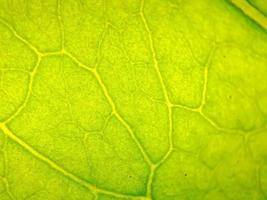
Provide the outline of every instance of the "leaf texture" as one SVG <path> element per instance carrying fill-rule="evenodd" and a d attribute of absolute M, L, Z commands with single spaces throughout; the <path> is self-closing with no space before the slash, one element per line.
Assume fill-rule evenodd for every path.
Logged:
<path fill-rule="evenodd" d="M 194 0 L 190 1 L 180 0 L 82 0 L 27 0 L 0 0 L 0 200 L 205 200 L 263 200 L 267 198 L 267 30 L 266 4 L 263 0 Z"/>

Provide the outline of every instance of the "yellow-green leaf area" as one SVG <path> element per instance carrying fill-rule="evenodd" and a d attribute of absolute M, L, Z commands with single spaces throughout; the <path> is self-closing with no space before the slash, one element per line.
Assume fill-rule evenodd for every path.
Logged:
<path fill-rule="evenodd" d="M 15 1 L 0 0 L 0 200 L 205 200 L 263 200 L 267 198 L 267 23 L 265 0 L 128 0 L 124 1 L 118 0 L 43 0 Z"/>

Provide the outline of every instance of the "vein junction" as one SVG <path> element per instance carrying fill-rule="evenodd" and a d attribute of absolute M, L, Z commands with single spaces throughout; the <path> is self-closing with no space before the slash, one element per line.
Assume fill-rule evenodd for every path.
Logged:
<path fill-rule="evenodd" d="M 204 82 L 202 96 L 202 104 L 196 109 L 180 105 L 174 104 L 170 101 L 169 95 L 163 78 L 157 58 L 157 56 L 151 31 L 144 13 L 144 0 L 141 1 L 139 15 L 143 24 L 149 44 L 149 48 L 153 62 L 154 69 L 156 73 L 164 95 L 164 103 L 166 104 L 168 111 L 169 144 L 169 148 L 165 155 L 159 162 L 153 163 L 130 125 L 120 114 L 114 101 L 109 93 L 108 89 L 97 70 L 97 66 L 93 66 L 93 67 L 85 65 L 69 52 L 64 49 L 64 33 L 62 33 L 63 40 L 62 43 L 62 51 L 42 53 L 32 44 L 17 33 L 15 29 L 3 20 L 0 21 L 3 24 L 13 33 L 16 38 L 28 46 L 35 54 L 37 58 L 35 66 L 30 73 L 30 81 L 26 97 L 21 105 L 14 114 L 1 123 L 0 122 L 0 127 L 7 137 L 22 147 L 30 153 L 36 158 L 46 164 L 54 170 L 60 173 L 69 179 L 90 190 L 95 196 L 100 193 L 110 195 L 115 197 L 148 200 L 152 200 L 152 188 L 153 180 L 156 170 L 160 166 L 166 161 L 173 151 L 173 119 L 173 108 L 177 107 L 192 111 L 193 112 L 197 112 L 203 116 L 209 123 L 219 130 L 227 132 L 233 132 L 231 130 L 220 127 L 203 113 L 202 109 L 205 104 L 206 89 L 208 80 L 208 68 L 210 63 L 210 59 L 214 53 L 215 49 L 212 50 L 205 67 L 204 75 Z M 32 87 L 34 79 L 42 58 L 55 55 L 63 55 L 67 56 L 75 62 L 78 66 L 87 70 L 93 74 L 111 107 L 112 113 L 126 129 L 141 153 L 145 162 L 150 166 L 150 173 L 147 181 L 146 196 L 136 196 L 118 193 L 106 190 L 92 184 L 71 172 L 66 169 L 38 151 L 34 149 L 31 145 L 16 136 L 8 126 L 8 123 L 21 113 L 26 106 L 32 93 Z M 267 23 L 266 18 L 262 16 L 246 4 L 245 1 L 239 0 L 233 0 L 231 1 L 267 30 Z M 62 22 L 61 23 L 61 29 L 63 29 Z M 59 17 L 59 21 L 63 20 Z"/>

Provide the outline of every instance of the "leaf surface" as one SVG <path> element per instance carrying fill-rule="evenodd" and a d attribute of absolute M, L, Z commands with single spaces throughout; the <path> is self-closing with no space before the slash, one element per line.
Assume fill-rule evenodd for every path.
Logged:
<path fill-rule="evenodd" d="M 0 0 L 0 200 L 144 200 L 224 200 L 228 199 L 243 200 L 262 200 L 267 198 L 267 135 L 267 20 L 264 0 L 247 1 L 243 0 L 195 0 L 191 1 L 175 0 L 114 0 L 108 1 L 96 0 L 78 1 L 60 0 L 16 1 Z"/>

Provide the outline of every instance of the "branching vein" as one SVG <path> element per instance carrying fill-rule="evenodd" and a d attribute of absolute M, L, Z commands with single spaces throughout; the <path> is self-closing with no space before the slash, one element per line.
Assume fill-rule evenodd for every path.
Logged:
<path fill-rule="evenodd" d="M 140 13 L 141 19 L 143 23 L 143 25 L 147 34 L 148 39 L 149 43 L 149 48 L 151 52 L 153 61 L 153 65 L 158 77 L 164 96 L 166 105 L 167 105 L 168 110 L 169 128 L 169 148 L 168 150 L 162 159 L 156 164 L 152 166 L 151 167 L 151 172 L 147 185 L 147 196 L 152 199 L 152 183 L 156 168 L 167 159 L 173 150 L 173 138 L 172 134 L 173 129 L 172 114 L 172 104 L 170 101 L 165 83 L 164 82 L 159 66 L 153 40 L 151 31 L 148 25 L 147 20 L 144 13 L 144 0 L 141 0 Z"/>
<path fill-rule="evenodd" d="M 59 165 L 49 158 L 45 156 L 36 150 L 31 146 L 15 135 L 6 125 L 0 123 L 0 127 L 6 136 L 23 148 L 26 150 L 36 158 L 48 165 L 48 166 L 61 174 L 67 178 L 88 189 L 95 195 L 99 193 L 107 194 L 113 196 L 121 198 L 130 198 L 139 199 L 143 197 L 141 196 L 135 196 L 122 194 L 102 189 L 77 176 L 71 172 L 65 169 L 61 166 Z"/>
<path fill-rule="evenodd" d="M 151 160 L 142 146 L 140 142 L 134 133 L 134 132 L 130 126 L 123 118 L 119 113 L 117 110 L 116 106 L 104 83 L 101 77 L 97 71 L 96 68 L 90 67 L 82 63 L 74 56 L 70 53 L 69 52 L 65 52 L 65 54 L 69 56 L 74 62 L 82 68 L 83 68 L 92 73 L 96 79 L 102 90 L 112 109 L 113 114 L 117 117 L 117 118 L 127 130 L 130 134 L 130 135 L 139 149 L 143 156 L 145 161 L 150 165 L 151 164 Z"/>

